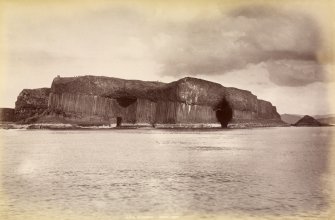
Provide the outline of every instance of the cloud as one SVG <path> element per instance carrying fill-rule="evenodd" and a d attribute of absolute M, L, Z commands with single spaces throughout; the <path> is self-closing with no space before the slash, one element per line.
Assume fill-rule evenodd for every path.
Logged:
<path fill-rule="evenodd" d="M 16 50 L 10 51 L 9 55 L 10 60 L 17 65 L 32 65 L 47 66 L 51 64 L 49 63 L 57 63 L 72 62 L 77 58 L 64 54 L 57 54 L 44 50 L 20 49 L 22 50 Z"/>
<path fill-rule="evenodd" d="M 266 64 L 268 70 L 270 74 L 270 80 L 278 85 L 287 86 L 301 86 L 309 84 L 312 82 L 321 82 L 326 81 L 324 76 L 322 75 L 323 70 L 322 66 L 313 60 L 279 60 L 275 61 L 271 61 Z"/>
<path fill-rule="evenodd" d="M 324 81 L 323 72 L 316 53 L 321 49 L 320 32 L 317 23 L 309 16 L 300 12 L 282 11 L 277 9 L 264 7 L 243 7 L 215 18 L 202 20 L 193 20 L 183 24 L 170 25 L 164 28 L 164 32 L 157 35 L 155 40 L 159 39 L 160 45 L 156 51 L 157 61 L 162 64 L 161 74 L 177 76 L 182 75 L 216 75 L 225 74 L 231 71 L 245 69 L 248 64 L 255 64 L 264 63 L 269 72 L 270 80 L 279 86 L 303 86 L 318 81 Z"/>

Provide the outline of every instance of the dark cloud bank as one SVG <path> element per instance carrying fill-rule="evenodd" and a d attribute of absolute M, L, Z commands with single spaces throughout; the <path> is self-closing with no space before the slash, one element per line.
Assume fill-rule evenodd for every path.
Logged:
<path fill-rule="evenodd" d="M 261 64 L 268 70 L 270 79 L 274 83 L 281 86 L 303 86 L 311 83 L 325 80 L 322 69 L 322 65 L 318 62 L 316 54 L 320 47 L 320 33 L 319 28 L 315 21 L 307 15 L 302 13 L 282 11 L 273 8 L 259 7 L 245 7 L 220 16 L 214 19 L 200 20 L 195 20 L 181 24 L 172 23 L 168 24 L 164 27 L 162 32 L 167 42 L 164 47 L 157 50 L 157 60 L 163 65 L 162 70 L 162 75 L 208 75 L 223 74 L 235 70 L 240 70 L 246 68 L 248 64 Z"/>

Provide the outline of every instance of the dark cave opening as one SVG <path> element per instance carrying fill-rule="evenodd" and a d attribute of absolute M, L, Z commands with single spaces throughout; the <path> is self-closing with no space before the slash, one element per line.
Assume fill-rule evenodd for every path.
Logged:
<path fill-rule="evenodd" d="M 215 109 L 216 113 L 217 120 L 220 122 L 222 128 L 227 128 L 229 122 L 231 121 L 233 113 L 232 109 L 229 104 L 224 98 L 216 107 Z"/>
<path fill-rule="evenodd" d="M 122 98 L 118 98 L 116 99 L 118 103 L 120 106 L 125 108 L 126 107 L 127 107 L 135 102 L 136 102 L 137 98 L 129 97 L 120 97 Z"/>
<path fill-rule="evenodd" d="M 116 126 L 119 127 L 121 126 L 122 122 L 122 117 L 117 117 L 117 121 Z"/>

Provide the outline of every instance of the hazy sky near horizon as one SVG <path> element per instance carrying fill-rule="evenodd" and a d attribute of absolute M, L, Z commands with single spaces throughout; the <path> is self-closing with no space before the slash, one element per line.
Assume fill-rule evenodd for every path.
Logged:
<path fill-rule="evenodd" d="M 335 85 L 333 74 L 333 42 L 328 37 L 332 32 L 325 31 L 327 26 L 334 27 L 324 11 L 318 12 L 326 6 L 312 5 L 300 7 L 293 6 L 254 4 L 232 5 L 224 5 L 214 2 L 197 6 L 182 4 L 169 5 L 165 4 L 146 5 L 136 4 L 101 4 L 76 7 L 72 5 L 34 4 L 6 4 L 3 10 L 2 33 L 5 44 L 2 79 L 0 107 L 13 107 L 17 96 L 22 89 L 29 88 L 50 87 L 55 76 L 102 75 L 130 79 L 136 79 L 169 82 L 187 76 L 196 77 L 217 82 L 225 86 L 249 90 L 260 98 L 270 101 L 277 107 L 279 113 L 314 114 L 324 114 L 333 113 L 329 106 L 330 95 L 334 90 Z"/>

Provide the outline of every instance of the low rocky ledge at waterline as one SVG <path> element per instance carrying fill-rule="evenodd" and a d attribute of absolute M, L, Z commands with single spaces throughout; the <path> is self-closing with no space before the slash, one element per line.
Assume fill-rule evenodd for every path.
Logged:
<path fill-rule="evenodd" d="M 31 89 L 24 89 L 19 95 L 15 106 L 14 117 L 17 124 L 68 124 L 82 126 L 107 126 L 114 125 L 119 127 L 126 126 L 140 127 L 144 126 L 159 127 L 194 127 L 198 128 L 207 127 L 253 127 L 276 126 L 287 126 L 282 121 L 275 107 L 270 102 L 259 99 L 249 91 L 230 87 L 225 87 L 220 84 L 200 79 L 187 77 L 170 83 L 155 82 L 135 80 L 126 80 L 117 78 L 100 76 L 58 77 L 53 80 L 51 88 Z"/>

